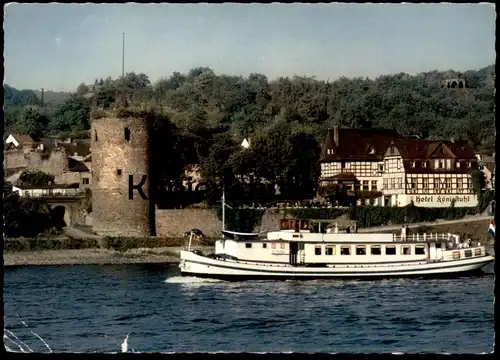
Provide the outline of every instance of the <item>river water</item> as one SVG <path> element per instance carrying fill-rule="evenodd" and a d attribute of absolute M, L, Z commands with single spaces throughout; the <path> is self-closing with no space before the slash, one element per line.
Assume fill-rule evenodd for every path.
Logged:
<path fill-rule="evenodd" d="M 493 296 L 494 276 L 490 274 L 480 278 L 465 278 L 450 280 L 319 281 L 274 281 L 228 282 L 180 277 L 176 265 L 96 265 L 6 268 L 4 272 L 5 345 L 12 352 L 122 352 L 122 345 L 128 333 L 127 352 L 301 352 L 354 353 L 490 353 L 494 348 L 494 311 Z"/>

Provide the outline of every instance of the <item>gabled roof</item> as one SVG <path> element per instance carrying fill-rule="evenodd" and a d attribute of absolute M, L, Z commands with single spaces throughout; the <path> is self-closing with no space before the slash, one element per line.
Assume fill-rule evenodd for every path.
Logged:
<path fill-rule="evenodd" d="M 386 150 L 386 156 L 390 156 L 392 145 L 397 150 L 400 156 L 404 159 L 426 160 L 438 158 L 443 159 L 456 159 L 471 160 L 475 161 L 476 157 L 470 145 L 465 141 L 456 141 L 432 140 L 410 139 L 400 139 L 392 142 L 390 147 Z"/>
<path fill-rule="evenodd" d="M 35 143 L 35 142 L 31 136 L 24 134 L 11 134 L 14 139 L 20 144 L 31 144 Z"/>
<path fill-rule="evenodd" d="M 320 161 L 324 162 L 344 160 L 353 160 L 380 161 L 383 157 L 390 141 L 402 138 L 400 134 L 394 130 L 373 128 L 369 129 L 355 129 L 339 128 L 338 130 L 334 129 L 329 129 L 328 133 L 325 140 Z M 338 131 L 338 145 L 335 141 L 335 131 Z M 333 154 L 328 152 L 329 149 L 333 150 Z"/>
<path fill-rule="evenodd" d="M 80 156 L 84 157 L 90 154 L 90 142 L 81 142 L 77 143 L 60 143 L 59 146 L 65 149 L 67 155 L 74 155 L 74 153 L 76 153 Z"/>
<path fill-rule="evenodd" d="M 74 172 L 88 172 L 90 171 L 88 167 L 81 161 L 79 161 L 70 157 L 68 157 L 68 165 L 69 171 Z"/>
<path fill-rule="evenodd" d="M 398 155 L 402 157 L 405 172 L 410 173 L 427 173 L 431 172 L 436 173 L 442 172 L 445 173 L 467 173 L 476 168 L 477 160 L 475 155 L 472 149 L 466 141 L 453 141 L 409 139 L 393 141 L 386 152 L 386 156 L 394 156 Z M 444 169 L 435 168 L 430 162 L 435 159 L 448 159 L 453 162 L 452 168 L 442 168 Z M 468 164 L 471 161 L 474 165 L 469 168 Z M 456 166 L 458 161 L 459 168 Z"/>

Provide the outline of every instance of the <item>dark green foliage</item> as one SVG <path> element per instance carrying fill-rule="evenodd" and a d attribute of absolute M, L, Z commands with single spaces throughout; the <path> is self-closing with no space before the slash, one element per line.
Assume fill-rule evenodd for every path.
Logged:
<path fill-rule="evenodd" d="M 225 218 L 225 230 L 241 232 L 252 233 L 256 226 L 260 225 L 262 217 L 264 214 L 265 210 L 261 209 L 240 208 L 238 209 L 226 209 Z M 222 208 L 219 204 L 216 208 L 217 215 L 219 220 L 222 220 Z"/>
<path fill-rule="evenodd" d="M 486 182 L 485 176 L 483 172 L 479 170 L 476 169 L 471 172 L 472 185 L 475 193 L 478 194 L 482 191 L 481 190 L 485 188 Z"/>
<path fill-rule="evenodd" d="M 7 237 L 14 238 L 22 236 L 27 237 L 34 237 L 54 227 L 55 222 L 51 215 L 50 209 L 46 203 L 39 199 L 31 199 L 19 197 L 17 193 L 12 192 L 10 189 L 4 188 L 3 208 L 4 212 L 4 227 L 3 231 Z"/>
<path fill-rule="evenodd" d="M 51 133 L 75 133 L 89 129 L 90 114 L 96 118 L 103 115 L 103 109 L 122 107 L 117 113 L 121 116 L 128 116 L 140 110 L 156 117 L 156 141 L 161 145 L 153 145 L 154 151 L 175 156 L 157 156 L 152 165 L 153 169 L 166 168 L 155 175 L 156 190 L 180 183 L 185 165 L 200 164 L 203 175 L 219 188 L 211 190 L 215 196 L 224 184 L 230 201 L 237 201 L 230 191 L 231 186 L 239 190 L 232 193 L 252 194 L 245 197 L 245 202 L 265 204 L 275 200 L 290 200 L 310 198 L 315 194 L 319 172 L 318 160 L 321 146 L 328 127 L 335 125 L 356 128 L 378 127 L 395 129 L 404 135 L 418 135 L 422 138 L 466 139 L 477 150 L 491 152 L 494 148 L 495 111 L 494 80 L 495 70 L 493 65 L 476 71 L 468 71 L 464 74 L 471 87 L 467 89 L 447 89 L 441 87 L 443 80 L 459 76 L 454 71 L 432 71 L 415 75 L 399 74 L 381 76 L 373 80 L 362 78 L 340 78 L 332 82 L 321 81 L 305 77 L 283 77 L 271 82 L 262 74 L 252 74 L 246 78 L 236 76 L 216 75 L 213 70 L 203 67 L 194 68 L 186 74 L 175 73 L 152 84 L 145 74 L 127 73 L 123 79 L 97 79 L 92 86 L 80 85 L 75 93 L 62 104 L 33 110 L 25 109 L 24 105 L 39 103 L 28 93 L 21 94 L 5 84 L 5 130 L 28 133 L 39 136 Z M 247 151 L 239 146 L 245 137 L 250 139 L 251 147 Z M 274 184 L 279 185 L 281 194 L 274 195 Z"/>
<path fill-rule="evenodd" d="M 54 183 L 54 175 L 49 174 L 44 172 L 40 170 L 25 170 L 20 174 L 19 181 L 25 185 L 32 186 L 49 185 Z"/>

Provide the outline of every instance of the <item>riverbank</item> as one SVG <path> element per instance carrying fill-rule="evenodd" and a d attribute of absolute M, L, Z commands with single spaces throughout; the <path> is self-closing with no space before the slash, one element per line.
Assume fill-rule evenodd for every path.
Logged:
<path fill-rule="evenodd" d="M 72 265 L 87 265 L 96 264 L 100 265 L 109 264 L 131 264 L 164 263 L 179 263 L 179 259 L 181 247 L 159 247 L 157 248 L 143 248 L 129 249 L 125 251 L 119 251 L 108 249 L 101 249 L 97 248 L 87 249 L 67 249 L 51 250 L 4 252 L 3 256 L 5 267 L 20 266 Z M 207 254 L 214 250 L 212 246 L 205 246 L 195 248 Z"/>

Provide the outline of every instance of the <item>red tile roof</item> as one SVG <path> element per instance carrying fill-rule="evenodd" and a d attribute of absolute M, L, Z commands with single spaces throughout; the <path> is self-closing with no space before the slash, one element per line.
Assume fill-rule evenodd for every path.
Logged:
<path fill-rule="evenodd" d="M 393 140 L 402 138 L 402 136 L 394 130 L 382 129 L 353 129 L 339 128 L 338 130 L 334 129 L 329 129 L 322 152 L 320 162 L 326 162 L 344 160 L 352 160 L 379 161 L 382 159 L 389 144 Z M 335 141 L 335 131 L 338 131 L 338 145 Z M 333 154 L 328 153 L 328 149 L 333 149 Z"/>
<path fill-rule="evenodd" d="M 390 147 L 386 150 L 386 155 L 391 157 L 391 146 L 398 150 L 393 152 L 395 156 L 399 153 L 403 159 L 404 168 L 407 173 L 434 173 L 438 172 L 449 173 L 464 173 L 469 172 L 477 168 L 477 159 L 470 145 L 465 141 L 422 140 L 420 139 L 400 139 L 392 142 Z M 432 159 L 450 159 L 452 162 L 452 169 L 441 169 L 435 168 Z M 459 162 L 460 167 L 456 167 L 456 162 Z M 471 162 L 471 168 L 467 165 Z M 427 166 L 422 166 L 424 162 Z"/>

